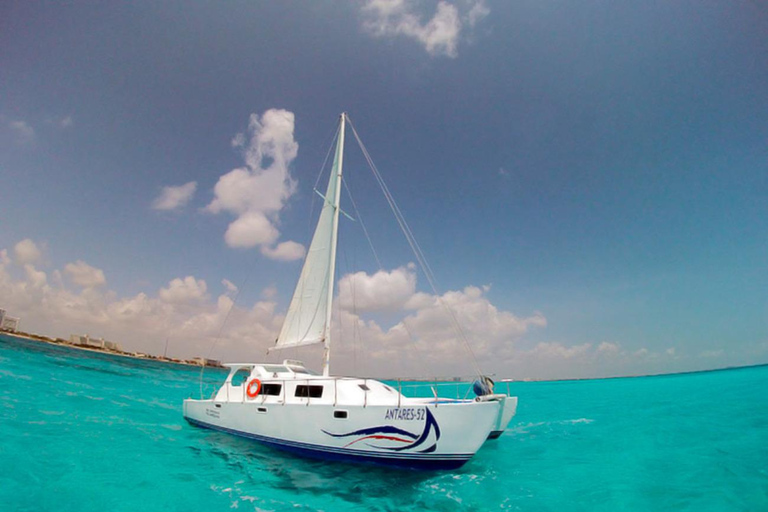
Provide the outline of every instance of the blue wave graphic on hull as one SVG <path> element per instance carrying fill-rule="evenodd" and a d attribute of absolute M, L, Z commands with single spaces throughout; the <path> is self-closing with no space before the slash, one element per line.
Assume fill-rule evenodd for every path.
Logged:
<path fill-rule="evenodd" d="M 426 408 L 426 418 L 423 431 L 418 435 L 391 425 L 385 425 L 356 430 L 351 432 L 337 434 L 322 430 L 322 432 L 334 438 L 357 437 L 344 447 L 347 447 L 361 441 L 374 440 L 383 440 L 393 442 L 410 443 L 406 445 L 393 447 L 380 446 L 376 446 L 367 442 L 365 444 L 370 447 L 373 448 L 398 452 L 419 447 L 427 441 L 431 432 L 434 431 L 435 435 L 435 442 L 427 448 L 418 451 L 421 453 L 430 453 L 436 450 L 437 442 L 441 436 L 441 432 L 438 424 L 431 412 Z M 406 437 L 410 439 L 401 438 Z"/>

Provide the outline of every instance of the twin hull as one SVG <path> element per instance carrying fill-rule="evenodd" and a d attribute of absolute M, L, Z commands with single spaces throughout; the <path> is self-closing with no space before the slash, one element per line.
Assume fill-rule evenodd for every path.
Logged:
<path fill-rule="evenodd" d="M 418 469 L 456 469 L 470 459 L 491 434 L 506 427 L 504 412 L 514 414 L 517 398 L 506 398 L 506 400 L 481 402 L 463 401 L 437 403 L 411 399 L 398 406 L 386 405 L 278 404 L 189 399 L 184 401 L 184 416 L 191 424 L 253 439 L 271 446 L 303 455 L 330 460 L 366 462 Z"/>

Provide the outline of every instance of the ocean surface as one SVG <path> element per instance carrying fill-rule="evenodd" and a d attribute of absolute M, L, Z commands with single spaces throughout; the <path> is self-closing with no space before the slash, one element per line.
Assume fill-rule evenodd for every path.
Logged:
<path fill-rule="evenodd" d="M 265 511 L 398 511 L 513 510 L 536 511 L 768 511 L 768 366 L 672 376 L 562 382 L 513 383 L 510 390 L 520 398 L 518 414 L 500 440 L 488 442 L 466 466 L 452 472 L 415 472 L 356 465 L 332 464 L 290 456 L 242 439 L 190 426 L 181 418 L 182 399 L 200 395 L 200 369 L 78 351 L 0 335 L 0 511 L 222 511 L 231 509 Z M 203 385 L 207 395 L 224 376 L 223 372 L 206 370 Z"/>

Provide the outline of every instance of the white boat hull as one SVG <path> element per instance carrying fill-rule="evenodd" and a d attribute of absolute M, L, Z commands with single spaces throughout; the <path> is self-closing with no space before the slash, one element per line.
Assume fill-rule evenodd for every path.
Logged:
<path fill-rule="evenodd" d="M 407 399 L 399 405 L 383 405 L 281 404 L 188 399 L 184 401 L 184 416 L 191 424 L 256 440 L 267 445 L 301 455 L 330 460 L 371 463 L 418 469 L 455 469 L 467 462 L 483 444 L 491 432 L 499 427 L 505 401 L 449 401 L 437 403 L 433 400 Z"/>

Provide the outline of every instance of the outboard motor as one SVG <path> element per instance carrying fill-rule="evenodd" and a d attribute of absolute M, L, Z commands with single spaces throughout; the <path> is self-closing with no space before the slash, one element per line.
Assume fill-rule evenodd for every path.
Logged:
<path fill-rule="evenodd" d="M 492 379 L 486 376 L 482 376 L 473 382 L 473 390 L 475 394 L 479 397 L 493 394 L 494 382 Z"/>

